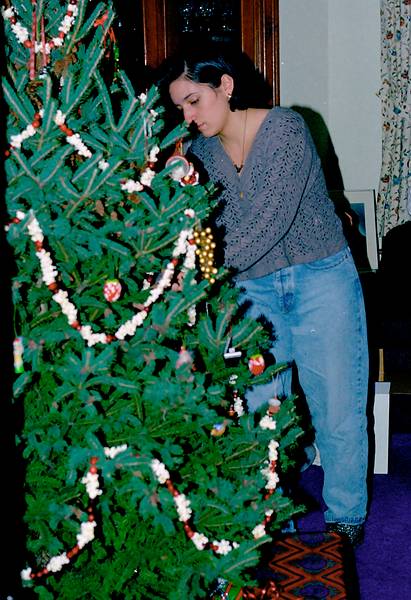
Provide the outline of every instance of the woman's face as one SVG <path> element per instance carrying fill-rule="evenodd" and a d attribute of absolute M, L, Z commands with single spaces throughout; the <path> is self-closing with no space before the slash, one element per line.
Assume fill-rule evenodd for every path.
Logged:
<path fill-rule="evenodd" d="M 193 82 L 183 75 L 170 84 L 169 88 L 170 96 L 174 104 L 183 112 L 186 123 L 194 123 L 202 134 L 206 137 L 210 137 L 219 134 L 223 131 L 231 112 L 229 107 L 228 100 L 227 85 L 223 80 L 219 88 L 214 88 L 206 84 Z"/>

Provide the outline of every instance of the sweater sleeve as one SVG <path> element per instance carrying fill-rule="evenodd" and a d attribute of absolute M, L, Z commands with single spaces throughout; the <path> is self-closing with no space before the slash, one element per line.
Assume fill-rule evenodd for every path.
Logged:
<path fill-rule="evenodd" d="M 237 219 L 235 226 L 228 231 L 226 237 L 226 261 L 241 271 L 249 268 L 280 242 L 292 225 L 298 211 L 308 182 L 313 156 L 313 149 L 310 137 L 304 122 L 299 115 L 289 111 L 279 121 L 275 127 L 259 136 L 258 143 L 253 151 L 250 173 L 243 172 L 250 180 L 247 184 L 250 190 L 246 208 L 242 212 L 241 219 Z"/>

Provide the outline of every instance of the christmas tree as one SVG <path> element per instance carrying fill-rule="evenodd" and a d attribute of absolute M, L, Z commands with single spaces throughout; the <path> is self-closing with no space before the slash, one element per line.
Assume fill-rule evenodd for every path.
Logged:
<path fill-rule="evenodd" d="M 245 398 L 247 388 L 274 379 L 285 365 L 262 364 L 272 344 L 272 334 L 263 324 L 247 317 L 227 272 L 216 263 L 216 242 L 210 223 L 219 196 L 210 184 L 200 185 L 194 166 L 174 150 L 188 132 L 184 124 L 167 133 L 156 87 L 136 91 L 120 68 L 113 29 L 114 12 L 110 3 L 17 0 L 3 8 L 7 65 L 2 88 L 8 106 L 6 162 L 7 239 L 16 260 L 11 292 L 14 308 L 14 405 L 24 409 L 24 423 L 16 438 L 24 467 L 24 532 L 27 547 L 20 566 L 22 587 L 28 587 L 40 598 L 205 598 L 219 578 L 239 586 L 253 586 L 261 549 L 299 510 L 286 491 L 286 472 L 291 469 L 301 433 L 292 398 L 268 398 L 260 412 L 248 413 Z"/>

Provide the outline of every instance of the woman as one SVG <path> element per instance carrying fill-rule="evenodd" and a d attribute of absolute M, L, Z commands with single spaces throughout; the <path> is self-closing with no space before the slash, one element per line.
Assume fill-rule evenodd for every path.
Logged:
<path fill-rule="evenodd" d="M 262 315 L 273 324 L 277 336 L 273 350 L 277 361 L 294 361 L 311 415 L 324 473 L 323 498 L 327 506 L 325 517 L 327 529 L 347 536 L 354 545 L 361 543 L 368 495 L 366 486 L 368 450 L 366 410 L 368 383 L 368 353 L 365 312 L 360 281 L 338 217 L 328 196 L 319 158 L 305 123 L 298 113 L 286 108 L 261 108 L 261 99 L 255 95 L 255 86 L 246 82 L 244 68 L 238 60 L 208 48 L 169 61 L 167 86 L 171 100 L 183 113 L 185 121 L 195 126 L 199 133 L 190 146 L 190 151 L 201 161 L 211 180 L 221 185 L 221 211 L 216 222 L 225 228 L 225 265 L 234 269 L 235 283 L 243 289 L 244 299 L 251 301 L 250 315 L 256 318 Z M 247 395 L 249 407 L 254 410 L 274 394 L 267 386 L 258 386 Z"/>

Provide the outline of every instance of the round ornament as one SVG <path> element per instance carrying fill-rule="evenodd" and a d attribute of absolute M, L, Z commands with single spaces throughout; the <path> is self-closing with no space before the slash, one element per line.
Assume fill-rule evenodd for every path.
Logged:
<path fill-rule="evenodd" d="M 116 279 L 108 280 L 104 285 L 103 291 L 105 299 L 109 302 L 113 302 L 117 301 L 120 297 L 122 289 L 121 283 Z"/>
<path fill-rule="evenodd" d="M 211 435 L 215 437 L 219 437 L 223 435 L 225 431 L 227 426 L 227 422 L 222 422 L 224 423 L 220 423 L 214 424 L 214 425 L 211 431 Z"/>
<path fill-rule="evenodd" d="M 264 357 L 260 354 L 256 354 L 251 356 L 248 362 L 248 366 L 250 371 L 253 375 L 258 375 L 264 372 L 265 368 L 265 364 Z"/>
<path fill-rule="evenodd" d="M 174 154 L 167 160 L 165 164 L 166 168 L 171 168 L 170 176 L 174 181 L 179 181 L 190 174 L 190 164 L 188 160 L 183 156 L 178 154 Z"/>

